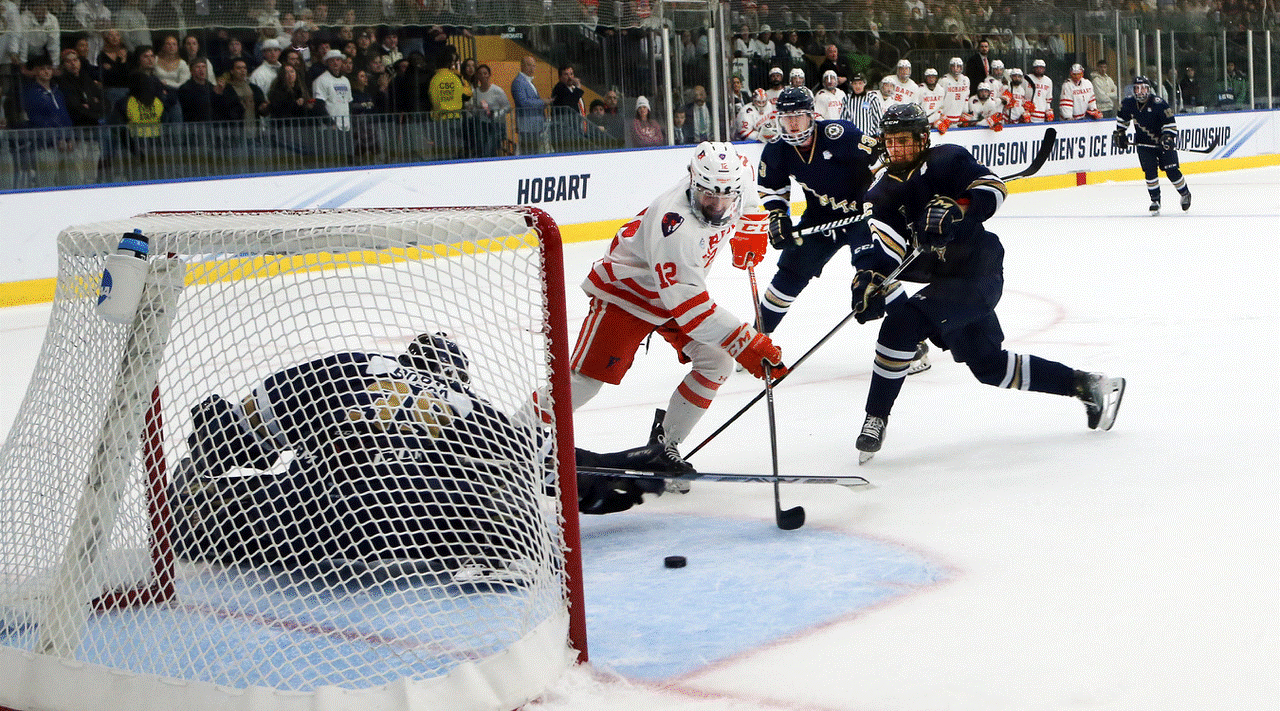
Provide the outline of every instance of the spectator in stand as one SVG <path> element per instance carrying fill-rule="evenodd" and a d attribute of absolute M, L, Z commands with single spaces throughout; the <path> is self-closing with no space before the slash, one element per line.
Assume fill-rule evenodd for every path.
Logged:
<path fill-rule="evenodd" d="M 516 111 L 516 123 L 519 140 L 519 153 L 527 155 L 536 152 L 539 148 L 538 143 L 544 130 L 545 112 L 547 101 L 541 98 L 533 82 L 537 64 L 532 56 L 522 57 L 520 71 L 513 80 L 511 87 L 511 95 Z"/>
<path fill-rule="evenodd" d="M 1196 76 L 1196 67 L 1187 65 L 1184 69 L 1184 75 L 1179 85 L 1185 108 L 1188 112 L 1201 112 L 1204 102 L 1202 91 Z"/>
<path fill-rule="evenodd" d="M 566 64 L 560 68 L 559 81 L 552 89 L 551 100 L 552 121 L 559 141 L 583 137 L 583 119 L 585 115 L 585 106 L 583 100 L 585 94 L 571 64 Z"/>
<path fill-rule="evenodd" d="M 505 92 L 499 86 L 492 84 L 492 71 L 488 64 L 479 64 L 476 69 L 476 86 L 471 98 L 470 105 L 473 129 L 473 134 L 476 138 L 476 152 L 482 157 L 496 156 L 501 146 L 501 139 L 505 129 L 505 117 L 511 108 L 511 104 Z"/>
<path fill-rule="evenodd" d="M 310 41 L 310 30 L 305 26 L 295 26 L 290 36 L 290 48 L 297 52 L 301 59 L 305 68 L 311 62 Z"/>
<path fill-rule="evenodd" d="M 128 95 L 128 77 L 131 70 L 132 58 L 130 52 L 123 43 L 121 33 L 113 29 L 103 32 L 104 45 L 97 57 L 99 72 L 99 79 L 104 89 L 104 100 L 108 113 L 113 112 L 117 104 Z"/>
<path fill-rule="evenodd" d="M 309 87 L 305 82 L 296 64 L 283 64 L 268 93 L 269 112 L 273 119 L 300 119 L 314 115 L 313 109 L 314 104 Z"/>
<path fill-rule="evenodd" d="M 984 36 L 978 43 L 976 53 L 966 61 L 964 74 L 969 78 L 971 96 L 975 94 L 978 86 L 991 74 L 990 67 L 991 63 L 990 50 L 990 40 Z"/>
<path fill-rule="evenodd" d="M 1177 76 L 1176 68 L 1170 67 L 1166 71 L 1162 84 L 1162 95 L 1166 100 L 1170 107 L 1177 113 L 1183 113 L 1185 109 L 1180 90 L 1180 83 Z"/>
<path fill-rule="evenodd" d="M 466 94 L 471 95 L 475 88 L 477 82 L 476 73 L 478 65 L 476 59 L 469 57 L 461 61 L 459 73 L 461 78 L 465 85 Z"/>
<path fill-rule="evenodd" d="M 95 127 L 105 123 L 106 114 L 104 90 L 100 83 L 83 71 L 79 56 L 72 48 L 61 52 L 60 73 L 55 84 L 63 91 L 73 126 L 82 127 Z"/>
<path fill-rule="evenodd" d="M 282 51 L 279 41 L 272 39 L 265 39 L 261 44 L 261 49 L 263 61 L 250 75 L 249 80 L 267 95 L 278 74 L 281 66 L 280 58 Z"/>
<path fill-rule="evenodd" d="M 793 30 L 786 34 L 787 40 L 780 49 L 780 54 L 787 59 L 789 67 L 793 69 L 798 68 L 803 69 L 807 69 L 808 61 L 804 53 L 802 45 L 797 32 Z"/>
<path fill-rule="evenodd" d="M 184 37 L 182 47 L 179 54 L 183 59 L 189 65 L 198 58 L 206 65 L 206 75 L 211 81 L 216 75 L 212 62 L 202 50 L 201 43 L 199 37 L 194 34 L 189 34 Z"/>
<path fill-rule="evenodd" d="M 125 0 L 124 4 L 115 16 L 115 27 L 121 36 L 122 43 L 131 51 L 136 51 L 137 47 L 152 44 L 151 32 L 148 20 L 141 6 L 141 0 Z"/>
<path fill-rule="evenodd" d="M 692 144 L 690 133 L 687 129 L 687 115 L 682 111 L 677 111 L 673 113 L 672 139 L 674 145 Z"/>
<path fill-rule="evenodd" d="M 269 108 L 266 97 L 260 88 L 248 81 L 249 72 L 247 63 L 242 57 L 232 60 L 231 68 L 227 76 L 226 91 L 234 93 L 243 109 L 242 116 L 246 135 L 251 136 L 255 133 L 259 117 L 267 115 Z"/>
<path fill-rule="evenodd" d="M 1091 120 L 1102 118 L 1102 114 L 1098 110 L 1092 83 L 1084 77 L 1082 64 L 1073 64 L 1070 69 L 1069 77 L 1062 85 L 1059 102 L 1059 114 L 1062 120 L 1083 120 L 1087 118 Z"/>
<path fill-rule="evenodd" d="M 605 109 L 605 114 L 611 116 L 615 116 L 619 114 L 619 96 L 618 91 L 614 89 L 609 89 L 602 98 Z"/>
<path fill-rule="evenodd" d="M 165 119 L 165 115 L 178 110 L 172 107 L 177 105 L 177 93 L 158 78 L 155 73 L 155 69 L 157 60 L 155 51 L 149 46 L 143 45 L 135 52 L 136 70 L 146 76 L 152 85 L 151 94 L 160 99 L 164 107 L 164 112 L 159 115 L 164 122 L 169 123 L 175 120 L 171 117 Z M 150 123 L 151 115 L 146 111 L 150 101 L 150 96 L 142 97 L 144 114 L 142 124 Z"/>
<path fill-rule="evenodd" d="M 76 144 L 66 98 L 61 89 L 52 83 L 54 71 L 52 63 L 47 56 L 38 55 L 26 64 L 32 78 L 25 86 L 22 93 L 22 105 L 27 117 L 26 128 L 45 129 L 31 137 L 33 160 L 32 164 L 34 184 L 39 187 L 71 184 L 79 171 L 75 161 Z"/>
<path fill-rule="evenodd" d="M 739 111 L 745 106 L 750 104 L 752 100 L 752 94 L 745 89 L 741 76 L 735 74 L 731 79 L 731 84 L 729 94 L 729 100 L 735 112 Z"/>
<path fill-rule="evenodd" d="M 48 11 L 48 4 L 46 0 L 31 0 L 27 10 L 21 13 L 22 30 L 26 33 L 23 41 L 26 47 L 26 56 L 22 58 L 27 61 L 37 56 L 44 56 L 51 59 L 58 57 L 61 49 L 60 42 L 61 29 L 58 18 Z"/>
<path fill-rule="evenodd" d="M 666 145 L 666 140 L 661 123 L 652 116 L 650 103 L 646 97 L 641 96 L 636 99 L 635 117 L 631 123 L 631 145 L 638 147 L 649 147 Z"/>
<path fill-rule="evenodd" d="M 165 101 L 166 122 L 182 122 L 181 104 L 176 101 L 177 89 L 190 79 L 189 65 L 179 55 L 179 42 L 177 36 L 172 34 L 164 34 L 161 39 L 161 43 L 156 55 L 153 74 L 166 88 L 166 93 L 173 101 Z"/>
<path fill-rule="evenodd" d="M 884 111 L 881 95 L 878 91 L 868 91 L 866 79 L 862 74 L 853 74 L 850 80 L 851 91 L 847 97 L 842 118 L 852 122 L 867 136 L 878 137 L 880 133 L 880 119 Z"/>
<path fill-rule="evenodd" d="M 350 131 L 350 103 L 352 95 L 350 81 L 340 74 L 344 55 L 338 50 L 329 50 L 323 58 L 327 71 L 315 79 L 312 85 L 312 94 L 315 99 L 317 112 L 322 111 L 332 119 L 334 126 L 340 130 Z"/>
<path fill-rule="evenodd" d="M 693 88 L 692 100 L 684 106 L 682 112 L 685 116 L 685 130 L 689 143 L 698 143 L 711 140 L 711 132 L 712 128 L 710 111 L 706 101 L 706 92 L 704 87 L 698 85 Z"/>
<path fill-rule="evenodd" d="M 241 118 L 242 109 L 233 91 L 226 91 L 226 81 L 216 84 L 210 80 L 207 63 L 198 59 L 190 64 L 191 78 L 179 88 L 178 93 L 185 123 L 215 121 L 226 121 Z"/>
<path fill-rule="evenodd" d="M 350 104 L 353 146 L 354 155 L 358 158 L 376 155 L 380 149 L 378 137 L 373 117 L 378 111 L 378 103 L 371 92 L 370 77 L 366 70 L 358 69 L 351 76 L 352 100 Z"/>
<path fill-rule="evenodd" d="M 1234 61 L 1227 61 L 1224 82 L 1224 86 L 1233 97 L 1235 106 L 1247 109 L 1252 108 L 1252 103 L 1248 78 L 1244 72 L 1238 70 Z"/>
<path fill-rule="evenodd" d="M 837 87 L 847 94 L 852 92 L 850 81 L 853 73 L 847 61 L 841 58 L 838 46 L 834 43 L 826 45 L 823 63 L 819 66 L 818 71 L 820 77 L 828 71 L 835 71 L 838 79 Z"/>
<path fill-rule="evenodd" d="M 1091 81 L 1093 85 L 1097 107 L 1104 118 L 1114 118 L 1118 107 L 1119 97 L 1117 83 L 1108 75 L 1108 61 L 1104 57 L 1095 63 L 1095 71 L 1091 73 Z"/>
<path fill-rule="evenodd" d="M 164 104 L 157 92 L 158 81 L 152 75 L 141 69 L 130 74 L 129 81 L 129 92 L 124 104 L 123 114 L 128 128 L 127 134 L 129 151 L 134 160 L 145 165 L 152 155 L 152 148 L 161 133 L 161 123 L 164 111 Z M 149 53 L 154 56 L 150 48 L 145 45 L 139 48 L 139 56 Z"/>
<path fill-rule="evenodd" d="M 389 66 L 400 60 L 404 55 L 399 47 L 399 32 L 395 29 L 391 28 L 387 28 L 382 31 L 381 41 L 376 51 L 381 55 Z M 439 66 L 447 66 L 443 64 Z"/>
<path fill-rule="evenodd" d="M 74 7 L 74 15 L 88 43 L 88 57 L 95 58 L 102 48 L 103 44 L 102 32 L 113 27 L 112 14 L 103 0 L 78 0 Z"/>

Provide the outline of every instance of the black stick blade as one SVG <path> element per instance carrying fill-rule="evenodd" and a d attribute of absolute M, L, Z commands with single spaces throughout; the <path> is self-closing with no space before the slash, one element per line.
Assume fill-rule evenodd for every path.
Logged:
<path fill-rule="evenodd" d="M 780 507 L 776 509 L 776 522 L 779 529 L 786 530 L 795 530 L 801 528 L 805 522 L 805 512 L 802 506 L 798 506 L 783 511 Z"/>

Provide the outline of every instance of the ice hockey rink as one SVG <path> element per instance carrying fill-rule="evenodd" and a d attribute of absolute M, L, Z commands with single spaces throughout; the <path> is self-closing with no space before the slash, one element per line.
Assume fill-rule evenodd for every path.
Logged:
<path fill-rule="evenodd" d="M 1150 218 L 1141 180 L 1011 195 L 990 226 L 1005 244 L 1005 294 L 999 310 L 1009 349 L 1127 378 L 1129 387 L 1112 431 L 1088 431 L 1082 405 L 1073 399 L 989 388 L 936 349 L 931 370 L 908 378 L 877 457 L 861 468 L 853 445 L 869 380 L 876 325 L 847 324 L 775 391 L 781 474 L 861 473 L 874 485 L 859 491 L 828 485 L 783 485 L 782 506 L 805 506 L 808 522 L 796 532 L 776 529 L 770 485 L 694 483 L 691 493 L 654 498 L 627 512 L 582 521 L 590 666 L 572 671 L 531 708 L 553 711 L 797 709 L 801 711 L 1119 709 L 1280 709 L 1280 376 L 1272 363 L 1280 339 L 1280 167 L 1188 175 L 1195 202 L 1186 214 L 1164 180 L 1165 214 Z M 608 387 L 576 415 L 578 446 L 609 451 L 643 444 L 653 415 L 685 372 L 666 343 L 656 338 L 620 387 Z M 793 361 L 848 313 L 851 269 L 843 251 L 800 298 L 774 337 Z M 0 428 L 7 432 L 42 341 L 48 306 L 0 309 L 0 340 L 11 376 L 0 390 Z M 763 401 L 690 460 L 701 469 L 766 474 L 771 471 L 768 412 Z M 758 382 L 740 373 L 727 383 L 683 450 L 697 444 L 759 391 Z M 748 278 L 723 255 L 712 272 L 710 290 L 722 307 L 751 320 Z M 576 285 L 608 242 L 567 245 L 570 331 L 575 334 L 588 302 Z M 664 555 L 686 555 L 687 568 L 664 569 Z M 772 275 L 771 259 L 758 270 L 762 290 Z"/>

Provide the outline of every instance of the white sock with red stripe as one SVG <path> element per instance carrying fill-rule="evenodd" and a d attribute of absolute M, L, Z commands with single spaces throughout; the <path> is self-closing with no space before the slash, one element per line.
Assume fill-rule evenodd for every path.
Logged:
<path fill-rule="evenodd" d="M 672 395 L 668 405 L 664 422 L 664 430 L 668 442 L 677 444 L 685 440 L 693 428 L 705 413 L 722 382 L 716 382 L 696 371 L 691 371 L 683 380 Z"/>

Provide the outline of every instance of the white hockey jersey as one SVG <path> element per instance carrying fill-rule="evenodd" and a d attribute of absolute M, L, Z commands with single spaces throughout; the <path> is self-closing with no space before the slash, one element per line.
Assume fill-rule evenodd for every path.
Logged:
<path fill-rule="evenodd" d="M 984 102 L 976 95 L 970 98 L 966 114 L 966 121 L 978 125 L 992 128 L 1003 123 L 1002 102 L 993 97 L 989 97 Z"/>
<path fill-rule="evenodd" d="M 1097 111 L 1096 99 L 1091 81 L 1082 77 L 1078 82 L 1070 79 L 1063 83 L 1059 101 L 1059 115 L 1064 120 L 1079 120 L 1084 118 L 1086 111 Z"/>
<path fill-rule="evenodd" d="M 719 346 L 745 322 L 716 303 L 707 290 L 706 275 L 721 247 L 728 249 L 728 242 L 741 220 L 719 227 L 703 225 L 693 213 L 688 199 L 689 179 L 684 178 L 661 195 L 636 217 L 621 227 L 615 236 L 606 255 L 595 263 L 581 287 L 590 295 L 617 306 L 647 323 L 662 324 L 673 320 L 682 332 L 697 342 Z M 744 187 L 744 209 L 751 211 L 758 205 L 758 189 L 753 178 Z"/>
<path fill-rule="evenodd" d="M 913 80 L 909 78 L 904 81 L 899 80 L 895 75 L 892 79 L 892 90 L 888 104 L 894 104 L 911 103 L 920 104 L 920 86 Z"/>
<path fill-rule="evenodd" d="M 846 96 L 842 89 L 837 88 L 832 90 L 823 88 L 814 95 L 814 103 L 815 111 L 820 118 L 829 120 L 840 119 L 843 112 Z"/>
<path fill-rule="evenodd" d="M 747 104 L 740 109 L 737 115 L 735 140 L 753 140 L 763 142 L 770 142 L 778 137 L 779 132 L 774 121 L 775 111 L 767 110 L 763 113 L 753 104 Z"/>
<path fill-rule="evenodd" d="M 920 85 L 920 99 L 919 103 L 925 112 L 931 125 L 936 125 L 938 121 L 944 117 L 943 108 L 945 94 L 939 82 L 933 89 L 929 89 L 927 85 Z"/>
<path fill-rule="evenodd" d="M 937 86 L 945 93 L 941 109 L 945 117 L 953 123 L 959 121 L 962 115 L 967 111 L 970 92 L 970 79 L 964 74 L 954 75 L 949 73 L 940 78 Z"/>
<path fill-rule="evenodd" d="M 1031 115 L 1026 106 L 1031 102 L 1028 92 L 1030 87 L 1025 80 L 1016 85 L 1010 84 L 1005 102 L 1004 111 L 1006 121 L 1010 123 L 1019 123 L 1028 121 Z"/>
<path fill-rule="evenodd" d="M 1053 102 L 1052 80 L 1048 76 L 1038 77 L 1033 74 L 1026 76 L 1031 86 L 1030 91 L 1032 104 L 1031 123 L 1041 123 L 1052 119 L 1053 113 L 1052 100 Z"/>

